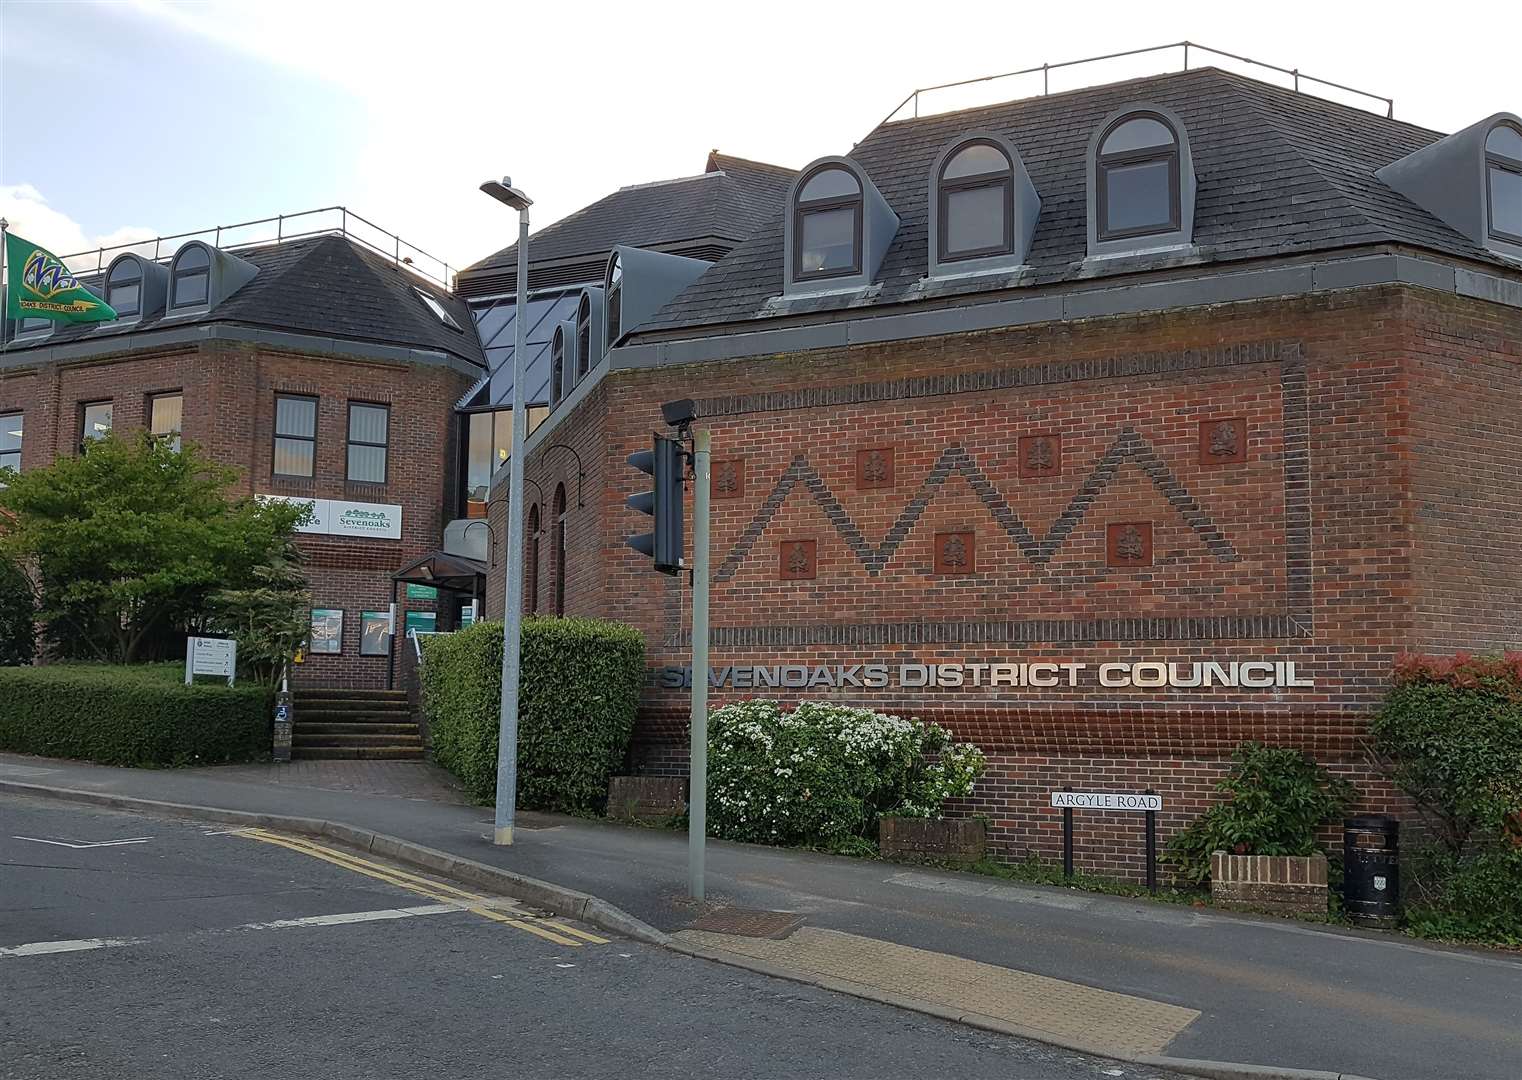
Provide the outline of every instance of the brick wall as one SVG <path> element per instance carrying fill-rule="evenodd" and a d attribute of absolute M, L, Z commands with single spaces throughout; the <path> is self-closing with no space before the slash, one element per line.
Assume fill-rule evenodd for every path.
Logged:
<path fill-rule="evenodd" d="M 1458 304 L 1438 318 L 1425 295 L 1395 287 L 1329 295 L 620 374 L 606 382 L 609 484 L 600 494 L 608 531 L 600 612 L 646 630 L 653 665 L 686 663 L 687 588 L 621 545 L 637 521 L 621 504 L 643 479 L 622 463 L 660 425 L 659 403 L 699 392 L 715 444 L 713 665 L 1052 661 L 1089 664 L 1090 682 L 1075 688 L 713 690 L 710 698 L 823 696 L 939 720 L 990 753 L 990 776 L 961 810 L 989 814 L 994 846 L 1006 857 L 1059 852 L 1060 820 L 1046 793 L 1065 784 L 1164 793 L 1163 840 L 1208 804 L 1233 747 L 1247 737 L 1302 747 L 1361 787 L 1367 809 L 1398 809 L 1397 799 L 1365 762 L 1359 739 L 1399 650 L 1455 642 L 1420 606 L 1491 604 L 1473 592 L 1481 538 L 1502 520 L 1463 524 L 1451 558 L 1417 555 L 1431 535 L 1415 509 L 1422 483 L 1438 488 L 1443 409 L 1415 387 L 1448 371 L 1456 407 L 1478 362 L 1497 387 L 1468 502 L 1497 507 L 1518 466 L 1503 450 L 1518 334 L 1496 325 L 1484 305 Z M 1105 689 L 1092 684 L 1095 665 L 1117 661 L 1242 661 L 1291 660 L 1313 689 Z M 641 714 L 631 766 L 653 774 L 685 770 L 686 692 L 651 687 Z M 1080 814 L 1079 865 L 1139 875 L 1141 824 L 1122 815 Z M 1516 603 L 1466 635 L 1478 646 L 1516 632 Z M 1488 333 L 1493 348 L 1481 354 L 1466 343 Z M 947 566 L 945 540 L 955 537 L 959 564 Z M 1128 524 L 1133 558 L 1116 557 Z"/>
<path fill-rule="evenodd" d="M 58 454 L 75 452 L 80 439 L 81 403 L 111 400 L 114 426 L 120 432 L 144 427 L 150 395 L 178 391 L 184 395 L 182 438 L 200 445 L 212 459 L 240 470 L 234 489 L 239 494 L 266 493 L 402 505 L 402 538 L 398 541 L 301 536 L 315 606 L 345 610 L 343 653 L 309 658 L 298 672 L 297 681 L 308 685 L 385 686 L 387 659 L 359 656 L 360 617 L 363 610 L 384 610 L 391 599 L 391 572 L 441 543 L 446 493 L 454 490 L 457 455 L 451 405 L 468 386 L 469 377 L 442 367 L 364 361 L 317 353 L 301 353 L 223 342 L 147 352 L 139 351 L 8 374 L 0 383 L 0 411 L 25 410 L 23 468 L 43 467 Z M 314 477 L 308 481 L 272 477 L 274 395 L 281 391 L 319 397 Z M 356 484 L 347 482 L 347 411 L 350 400 L 390 406 L 386 483 Z M 434 610 L 433 602 L 414 602 L 414 606 Z"/>

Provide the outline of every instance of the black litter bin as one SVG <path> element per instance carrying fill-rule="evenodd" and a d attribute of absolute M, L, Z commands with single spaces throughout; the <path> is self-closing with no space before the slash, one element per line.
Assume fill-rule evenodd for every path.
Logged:
<path fill-rule="evenodd" d="M 1344 819 L 1344 863 L 1343 894 L 1345 910 L 1355 923 L 1388 928 L 1394 925 L 1399 911 L 1398 820 L 1383 815 L 1368 815 Z"/>

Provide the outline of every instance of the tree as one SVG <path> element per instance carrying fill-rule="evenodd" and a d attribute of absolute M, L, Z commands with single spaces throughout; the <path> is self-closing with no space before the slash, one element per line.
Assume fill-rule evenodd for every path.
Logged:
<path fill-rule="evenodd" d="M 36 593 L 34 583 L 21 567 L 7 559 L 0 559 L 0 666 L 19 666 L 32 664 L 36 649 Z"/>
<path fill-rule="evenodd" d="M 252 581 L 242 588 L 221 590 L 212 596 L 212 629 L 230 635 L 238 642 L 238 658 L 254 678 L 267 685 L 274 685 L 283 674 L 309 629 L 311 599 L 298 548 L 291 542 L 270 564 L 254 567 Z"/>
<path fill-rule="evenodd" d="M 38 614 L 64 653 L 126 664 L 148 657 L 165 634 L 200 625 L 213 592 L 247 587 L 256 580 L 255 568 L 272 566 L 287 554 L 295 527 L 310 513 L 303 505 L 230 497 L 228 491 L 238 473 L 207 460 L 191 443 L 178 450 L 146 433 L 128 438 L 112 433 L 75 456 L 61 456 L 48 468 L 21 473 L 0 469 L 0 510 L 7 519 L 0 535 L 0 556 L 34 568 L 40 586 Z"/>

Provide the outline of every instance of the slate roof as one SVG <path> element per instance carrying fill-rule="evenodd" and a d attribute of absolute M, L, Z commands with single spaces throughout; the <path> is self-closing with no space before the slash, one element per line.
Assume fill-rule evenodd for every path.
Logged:
<path fill-rule="evenodd" d="M 1375 170 L 1440 138 L 1436 132 L 1210 67 L 881 125 L 850 151 L 900 218 L 900 227 L 878 274 L 875 291 L 801 301 L 774 302 L 783 290 L 782 217 L 738 247 L 639 329 L 642 333 L 919 300 L 932 292 L 920 284 L 927 271 L 928 182 L 935 157 L 964 132 L 985 128 L 1008 136 L 1018 151 L 1042 202 L 1026 272 L 1018 288 L 1137 272 L 1160 265 L 1161 256 L 1086 262 L 1086 150 L 1094 129 L 1111 111 L 1144 100 L 1173 109 L 1186 125 L 1198 184 L 1194 236 L 1199 253 L 1186 260 L 1172 254 L 1165 265 L 1218 263 L 1380 243 L 1403 243 L 1494 265 L 1499 260 L 1376 179 Z M 1009 278 L 993 277 L 933 286 L 933 296 L 1010 289 Z"/>
<path fill-rule="evenodd" d="M 624 187 L 532 234 L 529 245 L 531 268 L 574 259 L 592 259 L 603 264 L 615 244 L 669 250 L 691 242 L 712 239 L 737 243 L 779 218 L 782 199 L 793 175 L 793 170 L 714 152 L 709 155 L 706 171 L 695 176 Z M 458 272 L 456 288 L 468 293 L 473 280 L 516 270 L 516 243 Z M 531 272 L 531 283 L 537 288 L 537 276 Z"/>
<path fill-rule="evenodd" d="M 209 323 L 227 323 L 449 353 L 480 366 L 486 363 L 468 306 L 449 292 L 342 235 L 325 235 L 229 252 L 259 269 L 256 276 L 207 312 L 165 320 L 162 311 L 132 322 L 56 326 L 52 333 L 37 341 L 10 342 L 9 351 L 141 333 L 157 328 Z M 439 320 L 413 290 L 422 288 L 447 310 L 462 329 L 452 329 Z M 85 284 L 98 285 L 103 276 L 79 278 Z"/>

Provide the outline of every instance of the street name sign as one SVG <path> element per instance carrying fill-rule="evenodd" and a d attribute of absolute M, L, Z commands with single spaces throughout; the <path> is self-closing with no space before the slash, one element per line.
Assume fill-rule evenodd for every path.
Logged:
<path fill-rule="evenodd" d="M 1141 812 L 1162 810 L 1162 796 L 1154 794 L 1098 792 L 1053 791 L 1051 795 L 1051 806 L 1055 808 L 1067 808 Z"/>

